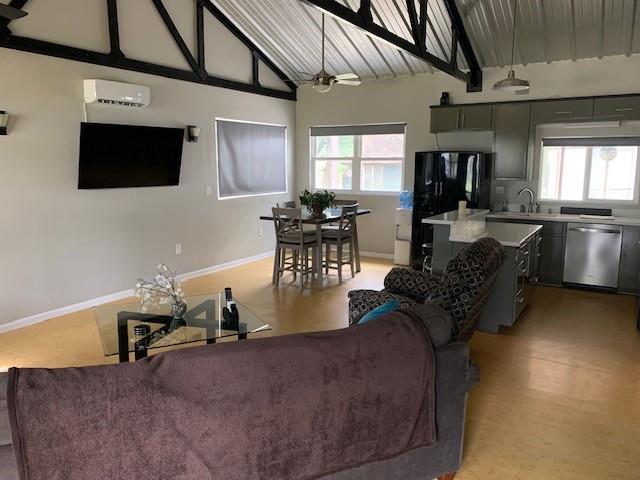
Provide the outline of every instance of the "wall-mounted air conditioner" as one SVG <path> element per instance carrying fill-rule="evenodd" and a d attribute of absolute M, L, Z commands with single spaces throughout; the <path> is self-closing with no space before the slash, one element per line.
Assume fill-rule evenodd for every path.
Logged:
<path fill-rule="evenodd" d="M 148 106 L 150 102 L 150 89 L 145 86 L 117 82 L 97 79 L 86 79 L 83 81 L 84 91 L 84 101 L 88 104 L 100 104 L 139 108 L 143 108 Z"/>

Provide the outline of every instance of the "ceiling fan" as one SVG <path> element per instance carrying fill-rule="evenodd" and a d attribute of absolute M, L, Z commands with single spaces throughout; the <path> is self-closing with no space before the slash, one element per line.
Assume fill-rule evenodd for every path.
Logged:
<path fill-rule="evenodd" d="M 13 20 L 21 18 L 27 15 L 28 13 L 24 11 L 6 4 L 0 3 L 0 18 L 8 19 L 9 20 Z"/>
<path fill-rule="evenodd" d="M 352 86 L 359 86 L 362 82 L 359 76 L 354 73 L 349 73 L 334 75 L 329 74 L 325 69 L 325 16 L 323 12 L 322 17 L 322 66 L 321 71 L 314 75 L 309 80 L 305 80 L 305 83 L 310 83 L 314 89 L 320 93 L 324 93 L 329 92 L 334 84 L 338 84 Z"/>

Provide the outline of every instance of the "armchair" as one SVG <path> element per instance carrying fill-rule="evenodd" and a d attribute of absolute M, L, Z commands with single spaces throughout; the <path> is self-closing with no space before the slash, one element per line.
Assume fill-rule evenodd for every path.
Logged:
<path fill-rule="evenodd" d="M 398 300 L 402 309 L 410 308 L 423 303 L 433 303 L 440 306 L 452 316 L 453 322 L 451 338 L 453 342 L 467 342 L 471 339 L 480 316 L 481 310 L 487 299 L 505 258 L 504 250 L 500 243 L 490 238 L 483 238 L 471 244 L 450 261 L 441 277 L 426 273 L 398 267 L 393 268 L 384 279 L 384 287 L 383 291 L 365 290 L 349 291 L 349 325 L 356 324 L 364 314 L 392 299 Z"/>

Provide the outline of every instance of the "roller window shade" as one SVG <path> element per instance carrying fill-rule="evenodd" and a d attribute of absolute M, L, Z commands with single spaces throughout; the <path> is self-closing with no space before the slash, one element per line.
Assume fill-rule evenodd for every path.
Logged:
<path fill-rule="evenodd" d="M 616 146 L 633 146 L 640 145 L 640 137 L 597 137 L 593 138 L 543 138 L 543 146 L 548 147 L 576 146 L 579 147 Z"/>
<path fill-rule="evenodd" d="M 334 126 L 318 126 L 310 128 L 310 136 L 333 136 L 356 135 L 369 135 L 392 134 L 404 134 L 405 130 L 406 124 L 402 123 L 395 123 L 391 124 L 380 124 L 358 125 Z"/>
<path fill-rule="evenodd" d="M 216 120 L 219 198 L 287 192 L 286 154 L 286 126 L 269 125 L 221 120 Z"/>

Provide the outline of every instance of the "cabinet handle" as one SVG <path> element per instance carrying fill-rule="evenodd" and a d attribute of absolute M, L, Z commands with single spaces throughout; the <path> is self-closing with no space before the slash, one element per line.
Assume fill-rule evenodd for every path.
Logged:
<path fill-rule="evenodd" d="M 618 112 L 624 112 L 631 111 L 635 110 L 631 107 L 627 108 L 616 108 L 615 111 Z"/>
<path fill-rule="evenodd" d="M 555 113 L 556 115 L 567 114 L 571 114 L 574 112 L 570 111 L 556 111 Z"/>
<path fill-rule="evenodd" d="M 516 297 L 516 301 L 521 304 L 525 302 L 525 298 L 521 297 Z"/>

